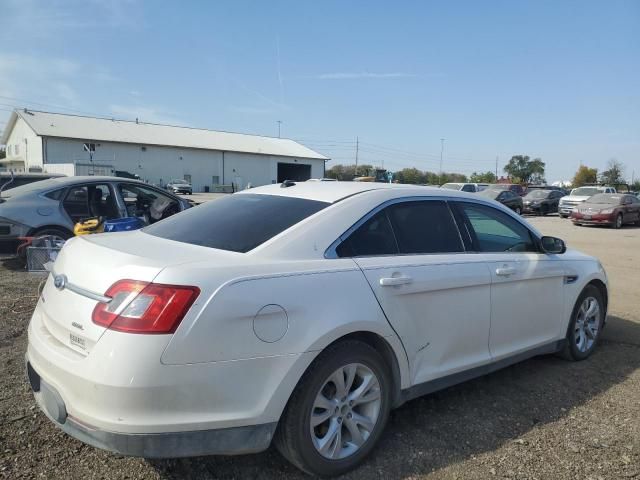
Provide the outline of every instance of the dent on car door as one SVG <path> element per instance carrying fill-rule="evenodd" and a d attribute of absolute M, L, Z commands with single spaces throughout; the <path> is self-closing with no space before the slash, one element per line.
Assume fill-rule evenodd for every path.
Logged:
<path fill-rule="evenodd" d="M 388 320 L 400 337 L 409 358 L 412 385 L 487 363 L 490 359 L 488 344 L 490 313 L 490 275 L 484 260 L 469 258 L 465 254 L 459 233 L 446 202 L 431 200 L 419 200 L 392 204 L 372 216 L 354 231 L 336 250 L 338 255 L 353 257 L 364 273 Z"/>
<path fill-rule="evenodd" d="M 496 360 L 545 344 L 564 337 L 566 325 L 563 316 L 565 270 L 563 261 L 557 256 L 544 254 L 539 251 L 536 239 L 527 227 L 511 216 L 491 206 L 457 201 L 456 209 L 465 225 L 465 229 L 474 250 L 487 261 L 492 278 L 491 293 L 491 321 L 489 345 L 492 358 Z"/>

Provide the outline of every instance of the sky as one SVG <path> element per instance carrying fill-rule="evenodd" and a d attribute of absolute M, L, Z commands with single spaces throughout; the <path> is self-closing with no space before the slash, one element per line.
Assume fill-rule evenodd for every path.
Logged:
<path fill-rule="evenodd" d="M 377 164 L 393 171 L 409 166 L 438 172 L 442 146 L 444 172 L 494 171 L 497 157 L 500 172 L 511 155 L 525 154 L 546 161 L 547 182 L 572 178 L 580 163 L 603 170 L 612 158 L 624 163 L 626 178 L 640 178 L 640 0 L 570 1 L 349 1 L 179 1 L 91 0 L 66 1 L 0 0 L 0 130 L 14 107 L 111 117 L 273 136 L 292 138 L 332 158 L 328 165 L 354 162 L 357 138 L 359 162 Z"/>

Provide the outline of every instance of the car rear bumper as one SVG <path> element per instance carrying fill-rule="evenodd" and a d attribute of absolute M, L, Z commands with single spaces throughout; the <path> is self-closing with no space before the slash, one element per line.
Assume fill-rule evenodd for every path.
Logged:
<path fill-rule="evenodd" d="M 46 416 L 67 434 L 83 442 L 98 448 L 125 455 L 149 458 L 173 458 L 206 455 L 225 455 L 255 453 L 267 449 L 277 426 L 277 422 L 256 425 L 207 430 L 161 433 L 122 433 L 103 430 L 86 424 L 68 415 L 64 401 L 56 389 L 41 378 L 26 357 L 27 375 L 37 403 Z"/>
<path fill-rule="evenodd" d="M 107 330 L 86 356 L 74 351 L 51 334 L 41 298 L 29 323 L 26 359 L 47 394 L 40 394 L 39 404 L 48 416 L 61 428 L 71 435 L 92 445 L 129 455 L 166 457 L 257 452 L 268 447 L 274 427 L 300 377 L 315 357 L 315 352 L 277 355 L 240 360 L 174 365 L 164 364 L 159 360 L 171 337 L 166 335 L 136 335 Z"/>

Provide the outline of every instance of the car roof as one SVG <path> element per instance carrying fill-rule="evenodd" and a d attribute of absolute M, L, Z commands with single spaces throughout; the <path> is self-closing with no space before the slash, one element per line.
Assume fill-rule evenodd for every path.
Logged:
<path fill-rule="evenodd" d="M 142 186 L 150 186 L 147 184 L 138 180 L 120 177 L 108 176 L 79 176 L 65 177 L 57 177 L 41 180 L 9 189 L 3 192 L 2 196 L 7 198 L 12 197 L 39 193 L 75 185 L 88 183 L 111 182 L 115 181 L 138 184 Z"/>
<path fill-rule="evenodd" d="M 379 190 L 393 190 L 402 191 L 409 195 L 413 195 L 441 197 L 444 195 L 464 198 L 468 198 L 473 194 L 451 190 L 444 193 L 442 189 L 437 187 L 403 184 L 394 184 L 370 182 L 355 182 L 338 181 L 334 182 L 296 182 L 293 186 L 283 187 L 279 184 L 270 185 L 244 190 L 239 194 L 261 194 L 285 196 L 334 203 L 357 194 Z"/>

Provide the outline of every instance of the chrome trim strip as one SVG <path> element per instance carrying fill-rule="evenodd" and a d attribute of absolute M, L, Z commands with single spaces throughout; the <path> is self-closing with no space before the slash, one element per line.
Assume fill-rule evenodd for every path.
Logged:
<path fill-rule="evenodd" d="M 75 293 L 99 302 L 104 303 L 110 303 L 113 298 L 95 293 L 91 291 L 78 286 L 71 283 L 66 283 L 65 288 Z"/>
<path fill-rule="evenodd" d="M 104 303 L 110 303 L 113 298 L 100 294 L 96 293 L 90 290 L 83 288 L 68 281 L 66 276 L 62 274 L 56 274 L 52 267 L 50 273 L 54 280 L 54 285 L 58 290 L 62 290 L 67 289 L 74 293 L 99 302 Z M 56 278 L 60 278 L 58 277 L 63 277 L 63 281 L 61 286 L 59 287 L 55 284 Z"/>

